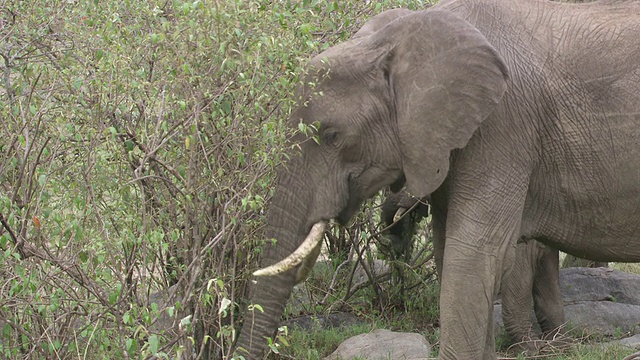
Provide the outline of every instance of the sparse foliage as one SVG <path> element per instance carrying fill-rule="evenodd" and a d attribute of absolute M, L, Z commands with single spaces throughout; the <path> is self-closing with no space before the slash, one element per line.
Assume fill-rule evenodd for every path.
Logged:
<path fill-rule="evenodd" d="M 260 234 L 264 208 L 272 189 L 274 170 L 281 161 L 288 133 L 283 126 L 293 104 L 293 92 L 306 59 L 339 40 L 347 39 L 370 15 L 404 2 L 272 1 L 192 1 L 90 2 L 37 0 L 0 3 L 0 235 L 0 358 L 119 358 L 174 357 L 183 352 L 199 358 L 221 358 L 227 355 L 239 324 L 238 309 L 242 309 L 248 270 L 255 268 L 263 240 Z"/>

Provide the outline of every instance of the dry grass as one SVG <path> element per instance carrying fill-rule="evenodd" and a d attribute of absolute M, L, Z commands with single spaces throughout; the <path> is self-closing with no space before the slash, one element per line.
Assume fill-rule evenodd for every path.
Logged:
<path fill-rule="evenodd" d="M 615 269 L 629 273 L 638 274 L 640 274 L 640 263 L 610 263 L 610 267 Z"/>
<path fill-rule="evenodd" d="M 609 267 L 610 267 L 617 270 L 635 274 L 640 274 L 640 263 L 626 263 L 616 262 L 613 262 L 609 263 Z M 560 255 L 560 263 L 562 264 L 566 255 L 566 254 L 561 252 Z"/>

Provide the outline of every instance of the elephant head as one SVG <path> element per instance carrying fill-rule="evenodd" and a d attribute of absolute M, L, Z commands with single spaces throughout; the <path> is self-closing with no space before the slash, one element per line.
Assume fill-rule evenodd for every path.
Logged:
<path fill-rule="evenodd" d="M 403 192 L 396 192 L 388 195 L 385 199 L 381 207 L 381 219 L 383 224 L 387 229 L 385 236 L 389 240 L 390 248 L 389 254 L 391 259 L 404 261 L 406 264 L 410 261 L 413 248 L 413 242 L 417 224 L 424 218 L 428 216 L 428 204 L 422 200 L 412 198 Z"/>
<path fill-rule="evenodd" d="M 422 198 L 438 188 L 447 176 L 450 152 L 465 145 L 474 132 L 500 101 L 506 89 L 507 71 L 503 62 L 481 33 L 464 20 L 448 12 L 428 10 L 408 14 L 372 33 L 339 44 L 314 57 L 308 65 L 308 71 L 297 94 L 299 105 L 290 118 L 290 127 L 308 129 L 291 139 L 296 145 L 279 171 L 277 189 L 267 211 L 267 238 L 271 239 L 262 257 L 262 265 L 267 267 L 257 279 L 250 302 L 261 305 L 263 311 L 246 315 L 237 345 L 249 353 L 239 352 L 249 359 L 259 358 L 268 345 L 265 339 L 275 333 L 293 285 L 304 278 L 316 259 L 326 222 L 334 219 L 343 224 L 349 220 L 363 202 L 385 186 L 404 184 L 409 194 Z"/>

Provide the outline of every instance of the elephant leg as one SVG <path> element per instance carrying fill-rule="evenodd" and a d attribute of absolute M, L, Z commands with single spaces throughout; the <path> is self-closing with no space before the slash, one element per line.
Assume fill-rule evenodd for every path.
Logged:
<path fill-rule="evenodd" d="M 440 300 L 440 317 L 441 329 L 439 359 L 496 359 L 493 327 L 493 307 L 505 270 L 512 268 L 517 242 L 521 233 L 522 218 L 528 189 L 527 182 L 515 176 L 511 177 L 507 188 L 493 177 L 505 173 L 498 169 L 500 161 L 489 164 L 493 169 L 486 168 L 481 172 L 469 172 L 455 173 L 436 193 L 446 190 L 446 228 Z M 455 160 L 459 163 L 479 163 L 472 153 L 469 158 L 461 156 Z M 434 201 L 433 211 L 440 210 Z M 482 154 L 486 155 L 488 148 L 484 146 Z M 491 196 L 476 196 L 480 194 L 495 194 Z"/>
<path fill-rule="evenodd" d="M 447 213 L 444 199 L 438 197 L 438 194 L 434 194 L 432 197 L 431 207 L 432 205 L 432 216 L 433 248 L 437 274 L 440 281 L 442 281 L 443 271 L 443 263 L 445 247 L 446 231 L 446 215 Z M 493 336 L 486 336 L 485 349 L 483 356 L 483 360 L 491 360 L 495 359 L 494 345 L 494 340 Z M 489 323 L 488 333 L 493 334 L 493 317 L 491 312 L 491 317 Z M 528 290 L 529 298 L 531 297 L 531 289 Z"/>
<path fill-rule="evenodd" d="M 559 276 L 559 251 L 548 247 L 536 242 L 539 254 L 536 274 L 534 278 L 533 289 L 534 310 L 544 338 L 549 339 L 553 339 L 558 333 L 565 322 L 564 311 L 564 306 L 560 289 Z"/>
<path fill-rule="evenodd" d="M 535 353 L 537 349 L 536 345 L 540 339 L 533 326 L 532 308 L 534 307 L 532 294 L 534 286 L 534 278 L 536 275 L 538 245 L 536 241 L 530 240 L 523 243 L 519 243 L 516 248 L 515 262 L 512 268 L 504 274 L 501 290 L 502 296 L 502 312 L 505 329 L 516 350 Z"/>
<path fill-rule="evenodd" d="M 504 268 L 511 265 L 507 255 L 510 244 L 516 241 L 521 217 L 517 215 L 517 211 L 501 211 L 501 213 L 512 215 L 498 226 L 487 229 L 486 225 L 491 221 L 478 221 L 465 216 L 464 219 L 448 217 L 447 222 L 440 301 L 441 337 L 440 359 L 496 359 L 493 331 L 493 301 L 496 297 Z M 450 211 L 449 214 L 459 214 L 467 211 Z"/>

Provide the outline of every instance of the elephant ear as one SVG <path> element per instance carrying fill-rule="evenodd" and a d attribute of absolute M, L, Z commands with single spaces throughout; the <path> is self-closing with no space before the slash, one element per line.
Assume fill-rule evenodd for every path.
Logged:
<path fill-rule="evenodd" d="M 366 22 L 361 29 L 354 34 L 351 38 L 353 39 L 360 38 L 372 35 L 380 29 L 392 22 L 410 14 L 413 13 L 411 10 L 398 8 L 382 12 L 373 17 Z"/>
<path fill-rule="evenodd" d="M 482 122 L 494 110 L 506 91 L 508 75 L 503 61 L 484 36 L 471 24 L 447 11 L 427 10 L 406 16 L 376 33 L 378 44 L 389 51 L 385 59 L 388 79 L 395 101 L 399 141 L 403 157 L 403 169 L 406 180 L 407 191 L 413 196 L 423 197 L 435 191 L 443 182 L 449 169 L 449 157 L 452 150 L 464 147 Z"/>

